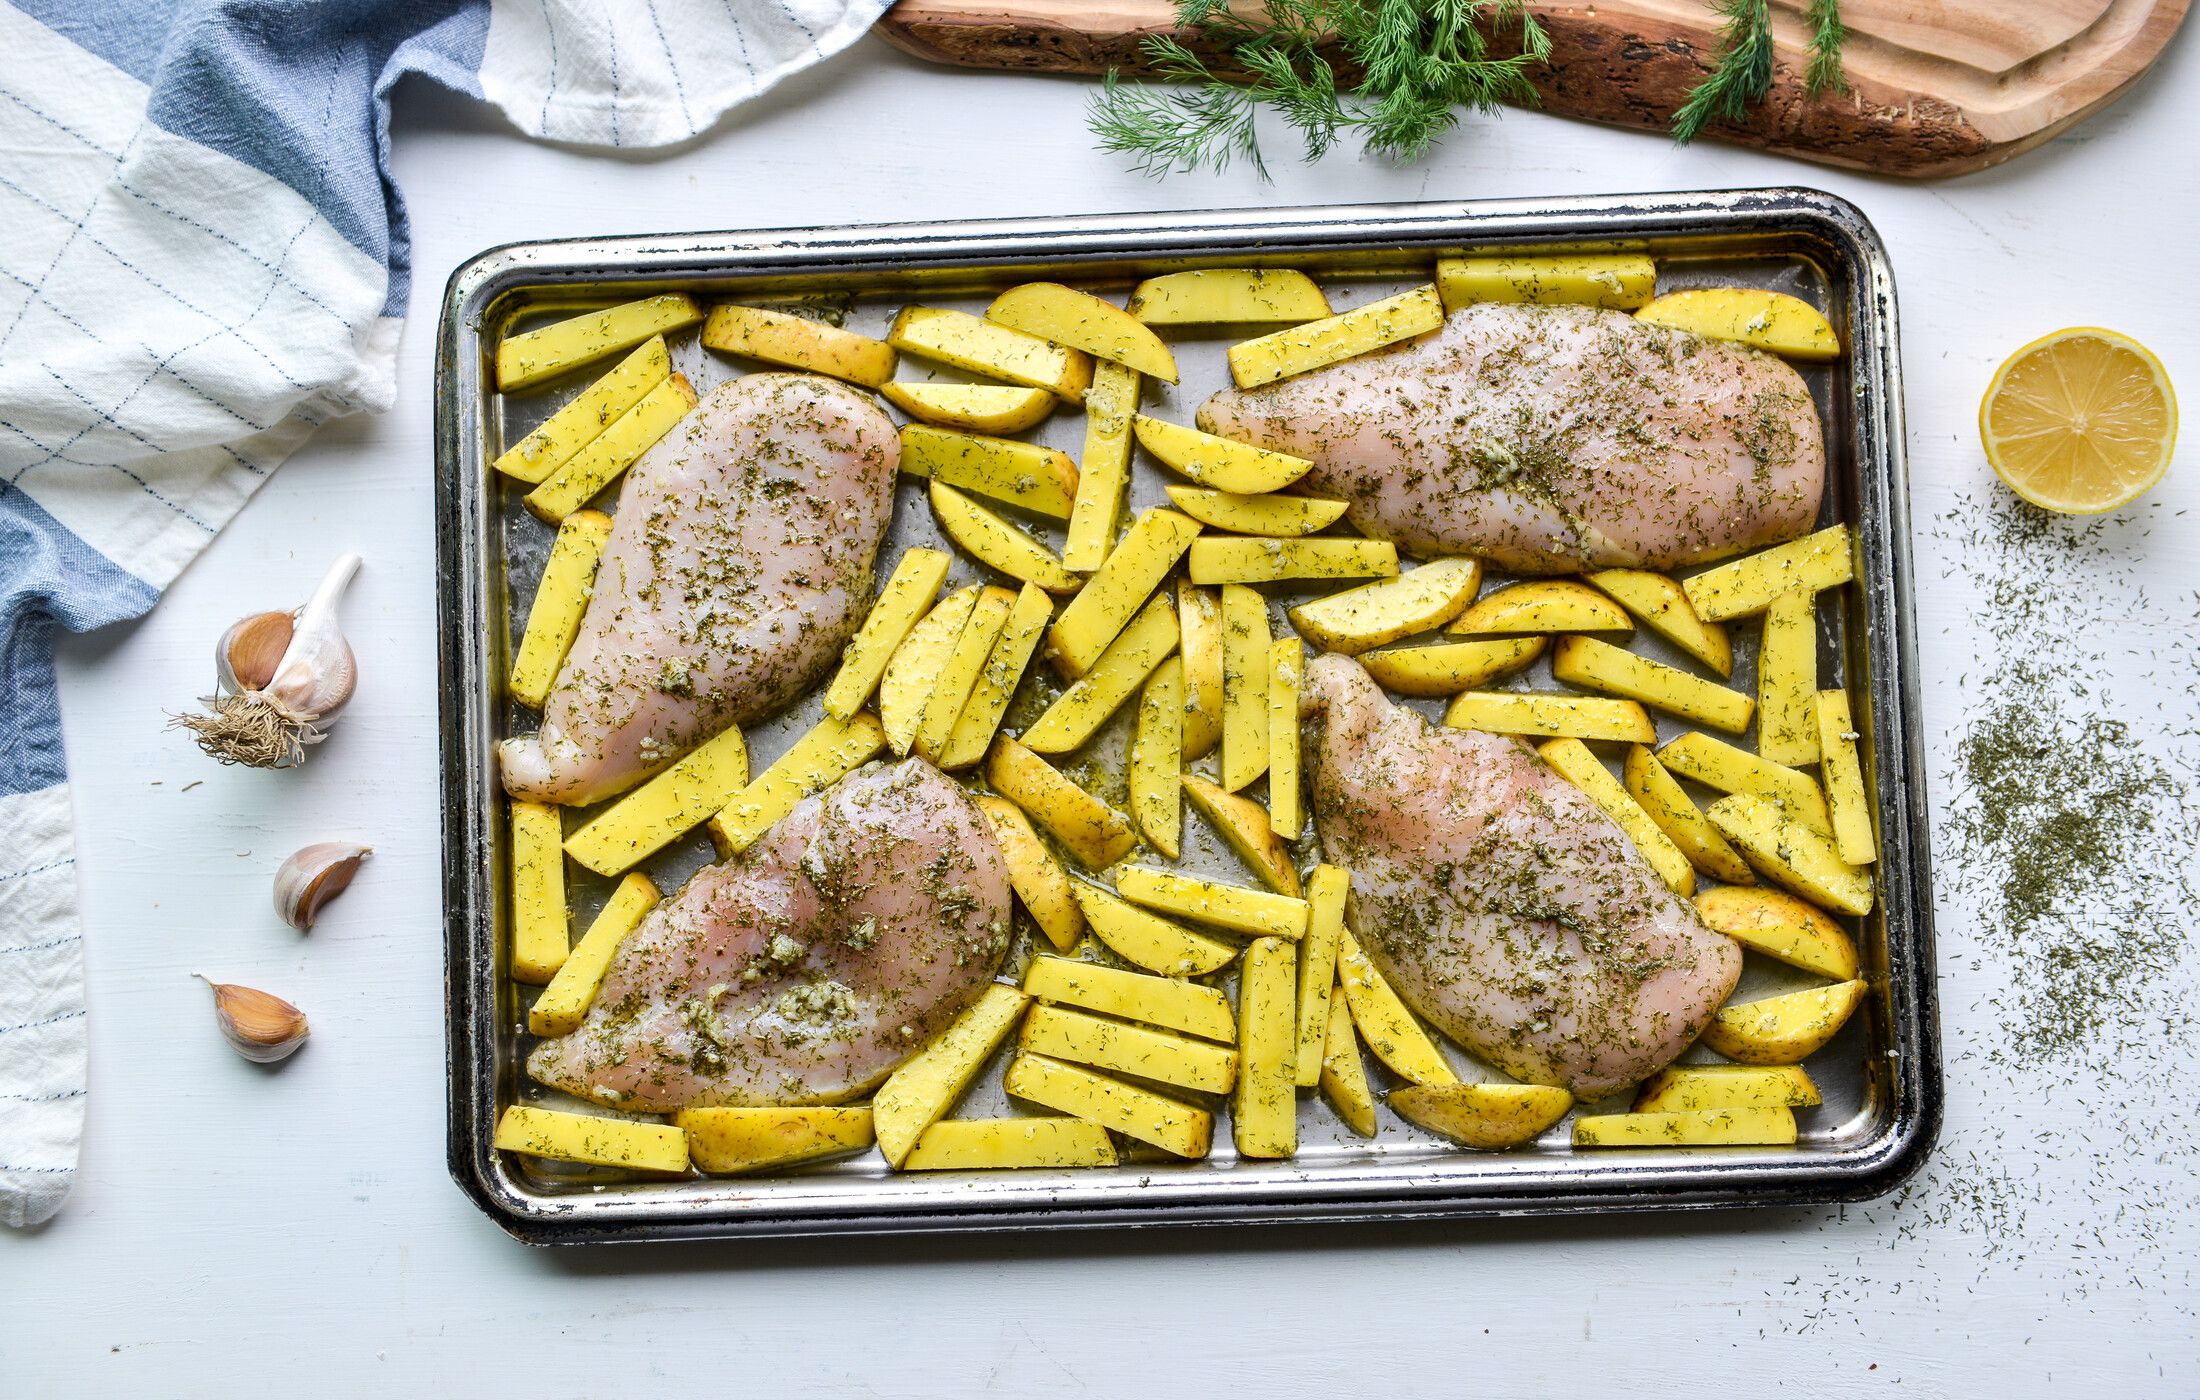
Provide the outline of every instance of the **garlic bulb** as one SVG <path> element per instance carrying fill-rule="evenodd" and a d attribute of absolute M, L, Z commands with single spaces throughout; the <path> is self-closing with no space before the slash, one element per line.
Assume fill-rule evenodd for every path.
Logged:
<path fill-rule="evenodd" d="M 347 887 L 372 848 L 353 842 L 322 842 L 304 847 L 288 858 L 277 871 L 274 882 L 274 903 L 277 912 L 288 924 L 302 932 L 309 932 L 320 909 Z"/>
<path fill-rule="evenodd" d="M 216 649 L 218 694 L 202 699 L 206 713 L 175 716 L 170 725 L 192 729 L 202 750 L 223 762 L 282 769 L 304 761 L 306 747 L 321 741 L 324 726 L 352 696 L 356 679 L 355 658 L 338 625 L 338 603 L 361 563 L 359 555 L 347 552 L 336 560 L 310 599 L 293 614 L 258 613 L 241 620 L 225 632 Z"/>
<path fill-rule="evenodd" d="M 236 1050 L 246 1058 L 261 1063 L 271 1063 L 288 1057 L 304 1043 L 310 1031 L 305 1016 L 296 1006 L 272 994 L 237 984 L 219 983 L 195 973 L 213 989 L 218 1025 Z"/>

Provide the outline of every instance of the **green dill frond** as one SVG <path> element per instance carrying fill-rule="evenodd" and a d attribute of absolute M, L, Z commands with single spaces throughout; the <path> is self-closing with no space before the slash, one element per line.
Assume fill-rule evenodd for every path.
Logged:
<path fill-rule="evenodd" d="M 1839 0 L 1813 0 L 1806 13 L 1807 22 L 1812 26 L 1811 57 L 1806 73 L 1805 84 L 1808 95 L 1815 97 L 1827 92 L 1847 92 L 1848 84 L 1842 69 L 1841 54 L 1847 35 L 1840 13 Z"/>
<path fill-rule="evenodd" d="M 1672 132 L 1677 143 L 1686 144 L 1694 140 L 1713 118 L 1738 123 L 1746 119 L 1747 110 L 1769 93 L 1773 72 L 1773 49 L 1768 0 L 1717 0 L 1717 8 L 1728 18 L 1722 34 L 1722 55 L 1710 75 L 1689 95 L 1672 120 Z"/>
<path fill-rule="evenodd" d="M 1236 159 L 1244 159 L 1266 177 L 1254 123 L 1254 101 L 1251 91 L 1214 78 L 1191 52 L 1169 38 L 1152 41 L 1178 50 L 1169 57 L 1172 69 L 1156 68 L 1175 80 L 1175 86 L 1122 85 L 1112 69 L 1091 102 L 1087 122 L 1105 151 L 1131 156 L 1133 169 L 1153 177 L 1205 168 L 1219 172 Z"/>

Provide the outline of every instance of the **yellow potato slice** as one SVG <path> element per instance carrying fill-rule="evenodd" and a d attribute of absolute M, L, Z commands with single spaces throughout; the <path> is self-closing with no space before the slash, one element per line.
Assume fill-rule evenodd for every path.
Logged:
<path fill-rule="evenodd" d="M 1181 660 L 1171 656 L 1150 676 L 1142 689 L 1129 756 L 1131 814 L 1150 845 L 1173 860 L 1180 854 L 1182 823 L 1180 781 L 1182 757 L 1183 680 Z"/>
<path fill-rule="evenodd" d="M 701 343 L 708 348 L 790 368 L 818 373 L 875 389 L 892 380 L 898 358 L 893 348 L 881 341 L 804 317 L 755 307 L 723 304 L 713 307 L 701 333 Z"/>
<path fill-rule="evenodd" d="M 566 900 L 562 821 L 558 807 L 514 799 L 511 804 L 512 934 L 509 973 L 513 980 L 536 985 L 548 985 L 569 955 L 570 917 Z"/>
<path fill-rule="evenodd" d="M 1269 668 L 1272 657 L 1272 640 L 1265 598 L 1250 587 L 1231 585 L 1221 589 L 1223 695 L 1220 767 L 1221 785 L 1231 792 L 1245 787 L 1265 772 L 1269 758 L 1268 727 Z"/>
<path fill-rule="evenodd" d="M 1672 1112 L 1638 1113 L 1585 1116 L 1574 1121 L 1573 1145 L 1578 1148 L 1645 1148 L 1732 1145 L 1787 1145 L 1796 1142 L 1796 1126 L 1791 1109 L 1775 1106 Z"/>
<path fill-rule="evenodd" d="M 1750 887 L 1724 887 L 1705 891 L 1694 901 L 1699 914 L 1707 926 L 1730 937 L 1750 949 L 1784 963 L 1840 981 L 1855 979 L 1860 966 L 1854 942 L 1841 926 L 1817 908 L 1781 891 Z"/>
<path fill-rule="evenodd" d="M 1238 1154 L 1244 1158 L 1288 1158 L 1297 1152 L 1296 1039 L 1294 982 L 1297 952 L 1287 940 L 1261 936 L 1248 945 L 1239 980 L 1239 1070 L 1232 1102 L 1233 1137 Z"/>
<path fill-rule="evenodd" d="M 1320 1068 L 1319 1086 L 1322 1094 L 1342 1121 L 1361 1137 L 1374 1137 L 1377 1131 L 1375 1105 L 1344 994 L 1340 987 L 1330 1000 Z"/>
<path fill-rule="evenodd" d="M 1026 1018 L 1018 1046 L 1023 1051 L 1201 1092 L 1226 1093 L 1238 1082 L 1239 1054 L 1226 1047 L 1070 1010 L 1041 1005 L 1033 1008 Z"/>
<path fill-rule="evenodd" d="M 496 351 L 497 390 L 507 393 L 534 386 L 590 362 L 631 349 L 663 334 L 682 329 L 702 319 L 702 310 L 691 297 L 677 294 L 653 297 L 579 315 L 519 335 L 503 337 Z"/>
<path fill-rule="evenodd" d="M 807 796 L 825 790 L 887 748 L 887 737 L 878 719 L 866 711 L 844 721 L 825 716 L 743 789 L 707 824 L 721 860 L 749 847 Z"/>
<path fill-rule="evenodd" d="M 1195 774 L 1183 774 L 1182 787 L 1193 804 L 1224 841 L 1270 890 L 1293 897 L 1301 895 L 1301 885 L 1288 845 L 1270 824 L 1269 811 L 1256 801 L 1228 791 Z"/>
<path fill-rule="evenodd" d="M 1735 1108 L 1816 1106 L 1822 1102 L 1818 1088 L 1801 1066 L 1706 1065 L 1672 1067 L 1659 1072 L 1642 1085 L 1632 1108 L 1636 1112 L 1700 1111 Z"/>
<path fill-rule="evenodd" d="M 1082 746 L 1177 648 L 1178 632 L 1175 611 L 1167 594 L 1156 594 L 1085 674 L 1057 697 L 1045 712 L 1023 732 L 1021 742 L 1036 753 L 1063 754 Z"/>
<path fill-rule="evenodd" d="M 1139 908 L 1101 889 L 1080 883 L 1073 887 L 1093 933 L 1103 944 L 1130 963 L 1167 977 L 1203 976 L 1216 971 L 1235 959 L 1240 950 Z"/>
<path fill-rule="evenodd" d="M 1557 639 L 1552 650 L 1552 676 L 1563 683 L 1619 696 L 1728 732 L 1737 733 L 1747 730 L 1755 706 L 1750 696 L 1590 637 L 1568 636 Z"/>
<path fill-rule="evenodd" d="M 1794 541 L 1765 549 L 1710 569 L 1683 581 L 1682 588 L 1699 618 L 1715 623 L 1765 610 L 1777 596 L 1798 588 L 1820 591 L 1847 583 L 1854 577 L 1853 547 L 1847 526 L 1835 525 Z"/>
<path fill-rule="evenodd" d="M 1451 635 L 1568 633 L 1598 631 L 1631 631 L 1633 626 L 1628 614 L 1603 594 L 1579 582 L 1562 580 L 1531 580 L 1501 588 L 1473 602 L 1446 629 Z"/>
<path fill-rule="evenodd" d="M 1472 559 L 1434 560 L 1395 578 L 1355 588 L 1292 608 L 1288 614 L 1299 633 L 1321 650 L 1352 655 L 1440 626 L 1456 617 L 1473 599 L 1481 577 L 1480 562 Z"/>
<path fill-rule="evenodd" d="M 528 1012 L 529 1032 L 540 1037 L 563 1036 L 580 1026 L 621 943 L 660 899 L 656 887 L 645 875 L 637 872 L 625 876 Z"/>
<path fill-rule="evenodd" d="M 1007 1093 L 1188 1158 L 1203 1158 L 1211 1147 L 1212 1114 L 1202 1109 L 1045 1056 L 1020 1054 L 1009 1065 L 1005 1081 Z"/>
<path fill-rule="evenodd" d="M 1640 622 L 1722 677 L 1732 676 L 1731 644 L 1724 627 L 1699 619 L 1681 585 L 1665 575 L 1639 570 L 1615 569 L 1588 574 L 1588 581 L 1615 599 Z"/>
<path fill-rule="evenodd" d="M 533 485 L 547 479 L 671 374 L 669 353 L 661 336 L 653 336 L 619 363 L 611 371 L 492 462 L 495 471 Z"/>
<path fill-rule="evenodd" d="M 1661 878 L 1676 893 L 1686 897 L 1694 891 L 1694 869 L 1682 851 L 1581 740 L 1568 738 L 1549 740 L 1538 748 L 1539 755 L 1617 824 Z"/>
<path fill-rule="evenodd" d="M 1841 859 L 1855 866 L 1875 862 L 1877 850 L 1871 812 L 1857 750 L 1857 736 L 1846 691 L 1835 689 L 1818 692 L 1813 709 L 1822 757 L 1822 773 L 1832 829 Z"/>
<path fill-rule="evenodd" d="M 1227 356 L 1235 383 L 1243 390 L 1325 366 L 1439 329 L 1444 321 L 1444 308 L 1433 283 L 1331 317 L 1282 330 L 1230 347 Z"/>
<path fill-rule="evenodd" d="M 545 1159 L 652 1172 L 681 1173 L 689 1169 L 687 1134 L 677 1126 L 625 1118 L 600 1117 L 513 1104 L 501 1114 L 493 1140 L 493 1147 Z"/>
<path fill-rule="evenodd" d="M 1024 1011 L 1030 999 L 1019 989 L 990 982 L 974 1003 L 930 1043 L 892 1072 L 872 1098 L 872 1119 L 878 1145 L 889 1166 L 899 1167 L 924 1131 L 954 1106 L 984 1063 L 1004 1041 Z"/>
<path fill-rule="evenodd" d="M 1831 837 L 1813 825 L 1784 817 L 1781 806 L 1749 795 L 1729 795 L 1707 809 L 1710 820 L 1765 877 L 1799 895 L 1836 911 L 1859 916 L 1868 913 L 1874 901 L 1869 868 L 1843 862 Z"/>
<path fill-rule="evenodd" d="M 1763 759 L 1789 766 L 1810 765 L 1819 761 L 1816 707 L 1818 640 L 1813 591 L 1795 588 L 1775 599 L 1766 609 L 1758 661 L 1757 750 Z"/>
<path fill-rule="evenodd" d="M 1139 444 L 1166 466 L 1205 487 L 1240 495 L 1254 495 L 1278 491 L 1294 482 L 1311 469 L 1311 461 L 1140 414 L 1132 417 L 1132 430 Z"/>
<path fill-rule="evenodd" d="M 863 708 L 881 682 L 893 657 L 937 598 L 952 559 L 944 551 L 918 547 L 905 551 L 852 641 L 844 649 L 842 662 L 824 694 L 824 712 L 844 720 Z M 896 751 L 906 752 L 906 741 Z"/>
<path fill-rule="evenodd" d="M 1049 654 L 1058 672 L 1069 681 L 1082 677 L 1144 605 L 1192 543 L 1200 528 L 1197 522 L 1170 510 L 1152 509 L 1141 514 L 1048 631 Z"/>
<path fill-rule="evenodd" d="M 1592 254 L 1480 255 L 1438 259 L 1437 286 L 1447 313 L 1470 303 L 1580 304 L 1609 309 L 1636 309 L 1652 299 L 1658 271 L 1650 255 L 1639 253 L 1602 253 Z"/>
<path fill-rule="evenodd" d="M 1025 584 L 999 633 L 942 752 L 934 761 L 943 769 L 956 770 L 980 763 L 988 752 L 1009 705 L 1052 616 L 1052 600 L 1037 585 Z"/>
<path fill-rule="evenodd" d="M 750 780 L 746 744 L 738 728 L 727 728 L 590 820 L 565 841 L 565 854 L 595 873 L 616 876 L 708 820 L 735 798 Z"/>
<path fill-rule="evenodd" d="M 1116 890 L 1122 898 L 1146 908 L 1184 917 L 1200 924 L 1255 937 L 1271 936 L 1293 940 L 1305 937 L 1311 910 L 1303 899 L 1172 872 L 1131 866 L 1116 872 Z"/>
<path fill-rule="evenodd" d="M 1036 282 L 1013 287 L 997 295 L 985 314 L 986 319 L 1110 361 L 1173 384 L 1178 380 L 1177 365 L 1166 345 L 1140 321 L 1123 310 L 1091 294 L 1056 283 Z"/>
<path fill-rule="evenodd" d="M 982 794 L 974 799 L 989 821 L 997 837 L 1012 889 L 1047 939 L 1061 953 L 1072 951 L 1085 931 L 1085 920 L 1070 878 L 1045 847 L 1023 812 L 1004 798 Z"/>
<path fill-rule="evenodd" d="M 1297 637 L 1276 638 L 1271 647 L 1269 706 L 1268 820 L 1273 833 L 1286 839 L 1297 840 L 1304 826 L 1304 801 L 1301 778 L 1299 696 L 1304 664 L 1304 647 Z"/>
<path fill-rule="evenodd" d="M 649 390 L 637 403 L 522 499 L 529 512 L 548 523 L 557 524 L 592 500 L 662 438 L 670 434 L 699 399 L 685 375 L 675 372 Z"/>
<path fill-rule="evenodd" d="M 1642 743 L 1655 743 L 1655 727 L 1641 705 L 1631 700 L 1592 698 L 1548 693 L 1467 691 L 1456 696 L 1446 712 L 1444 722 L 1451 727 L 1531 737 L 1560 737 Z"/>
<path fill-rule="evenodd" d="M 1300 942 L 1295 1017 L 1294 1083 L 1300 1088 L 1318 1085 L 1336 980 L 1337 952 L 1344 926 L 1344 907 L 1349 888 L 1349 873 L 1337 865 L 1317 865 L 1308 882 L 1309 924 L 1307 937 Z"/>
<path fill-rule="evenodd" d="M 1100 1126 L 1075 1118 L 1016 1117 L 978 1120 L 944 1120 L 931 1125 L 900 1165 L 904 1171 L 958 1170 L 1044 1169 L 1116 1166 L 1119 1160 L 1107 1131 Z"/>
<path fill-rule="evenodd" d="M 1706 1027 L 1701 1038 L 1704 1045 L 1732 1060 L 1751 1065 L 1781 1065 L 1798 1063 L 1825 1045 L 1846 1023 L 1865 997 L 1865 982 L 1853 980 L 1728 1007 L 1721 1010 Z"/>
<path fill-rule="evenodd" d="M 1797 297 L 1767 290 L 1735 288 L 1706 288 L 1672 292 L 1654 299 L 1635 313 L 1638 319 L 1711 338 L 1736 341 L 1792 359 L 1816 363 L 1838 358 L 1841 344 L 1825 316 Z"/>
<path fill-rule="evenodd" d="M 1032 443 L 911 423 L 900 428 L 900 472 L 930 479 L 1038 514 L 1064 520 L 1070 516 L 1078 485 L 1078 470 L 1065 452 Z"/>
<path fill-rule="evenodd" d="M 1137 843 L 1129 820 L 1057 771 L 1044 759 L 1015 740 L 1004 736 L 995 741 L 985 769 L 988 783 L 1053 835 L 1076 860 L 1092 869 L 1103 869 L 1122 859 Z"/>
<path fill-rule="evenodd" d="M 935 518 L 946 535 L 981 562 L 1013 578 L 1036 585 L 1051 593 L 1073 593 L 1083 581 L 1063 568 L 1059 560 L 1042 545 L 987 508 L 936 478 L 929 485 L 929 499 Z"/>
<path fill-rule="evenodd" d="M 1123 509 L 1129 475 L 1131 420 L 1139 405 L 1142 381 L 1137 371 L 1105 360 L 1098 365 L 1086 401 L 1086 424 L 1077 494 L 1069 521 L 1063 553 L 1064 567 L 1083 573 L 1100 567 L 1114 545 L 1117 522 Z"/>
<path fill-rule="evenodd" d="M 968 384 L 892 381 L 878 386 L 887 400 L 913 417 L 936 426 L 998 436 L 1013 434 L 1035 427 L 1049 415 L 1060 400 L 1042 388 L 1017 385 Z"/>
<path fill-rule="evenodd" d="M 879 687 L 879 715 L 891 748 L 897 756 L 905 756 L 913 745 L 938 679 L 977 605 L 982 588 L 972 584 L 949 594 L 916 624 L 894 650 L 884 668 Z"/>
<path fill-rule="evenodd" d="M 1417 1085 L 1456 1084 L 1458 1078 L 1430 1036 L 1417 1022 L 1393 988 L 1369 960 L 1348 928 L 1338 934 L 1339 983 L 1356 1029 L 1374 1053 L 1391 1071 Z"/>
<path fill-rule="evenodd" d="M 1093 379 L 1092 359 L 1080 351 L 1059 346 L 1044 339 L 955 310 L 912 306 L 900 310 L 888 333 L 887 343 L 897 350 L 1010 384 L 1045 389 L 1064 401 L 1081 402 Z"/>
<path fill-rule="evenodd" d="M 1379 684 L 1399 694 L 1428 697 L 1451 696 L 1531 664 L 1545 649 L 1548 640 L 1542 635 L 1440 644 L 1365 653 L 1358 659 Z"/>
<path fill-rule="evenodd" d="M 1390 1106 L 1408 1121 L 1459 1145 L 1480 1150 L 1502 1151 L 1529 1143 L 1560 1121 L 1574 1104 L 1567 1090 L 1550 1086 L 1493 1083 L 1414 1085 L 1395 1090 L 1387 1096 Z"/>
<path fill-rule="evenodd" d="M 1644 744 L 1631 745 L 1623 766 L 1622 778 L 1625 789 L 1698 871 L 1713 878 L 1737 885 L 1754 885 L 1755 876 L 1750 866 L 1717 831 L 1699 808 Z"/>
<path fill-rule="evenodd" d="M 927 699 L 910 751 L 935 762 L 940 758 L 1015 607 L 1017 595 L 1004 588 L 984 587 L 961 633 L 947 655 Z"/>
<path fill-rule="evenodd" d="M 1317 285 L 1302 272 L 1279 269 L 1198 269 L 1149 278 L 1135 286 L 1126 310 L 1145 324 L 1206 326 L 1257 325 L 1307 321 L 1330 316 L 1331 308 Z"/>
<path fill-rule="evenodd" d="M 1395 575 L 1398 571 L 1396 546 L 1387 541 L 1340 538 L 1278 539 L 1258 537 L 1203 537 L 1194 541 L 1189 552 L 1189 577 L 1200 585 L 1249 584 L 1302 579 L 1321 579 Z"/>
<path fill-rule="evenodd" d="M 1831 836 L 1830 818 L 1818 785 L 1806 774 L 1787 768 L 1704 734 L 1686 732 L 1657 750 L 1656 758 L 1669 772 L 1725 793 L 1757 796 L 1778 805 L 1786 815 L 1811 825 Z"/>
<path fill-rule="evenodd" d="M 1218 989 L 1203 984 L 1059 958 L 1036 956 L 1026 969 L 1023 986 L 1028 995 L 1043 1001 L 1082 1008 L 1123 1019 L 1135 1020 L 1226 1044 L 1236 1041 L 1234 1018 L 1227 997 Z"/>
<path fill-rule="evenodd" d="M 1241 534 L 1277 537 L 1296 537 L 1312 534 L 1339 519 L 1347 508 L 1344 501 L 1271 493 L 1249 495 L 1170 484 L 1164 489 L 1179 509 L 1208 527 Z"/>
<path fill-rule="evenodd" d="M 859 1107 L 717 1107 L 685 1109 L 674 1116 L 674 1123 L 687 1133 L 690 1158 L 695 1169 L 711 1174 L 735 1174 L 785 1168 L 860 1151 L 874 1142 L 871 1108 Z"/>
<path fill-rule="evenodd" d="M 507 687 L 509 696 L 531 709 L 541 710 L 585 614 L 602 554 L 613 524 L 610 517 L 590 509 L 571 513 L 559 527 L 530 607 L 521 642 L 515 652 Z"/>
<path fill-rule="evenodd" d="M 1223 682 L 1224 672 L 1221 605 L 1218 593 L 1179 579 L 1177 593 L 1181 656 L 1184 668 L 1183 759 L 1188 763 L 1210 753 L 1221 740 L 1223 725 Z"/>

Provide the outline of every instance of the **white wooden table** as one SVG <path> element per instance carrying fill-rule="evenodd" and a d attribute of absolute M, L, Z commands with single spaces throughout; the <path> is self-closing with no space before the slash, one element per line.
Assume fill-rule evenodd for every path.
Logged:
<path fill-rule="evenodd" d="M 1954 743 L 1997 646 L 1982 619 L 1982 557 L 1943 516 L 1996 490 L 1976 445 L 1976 401 L 2000 356 L 2052 327 L 2105 322 L 2153 344 L 2200 408 L 2193 225 L 2200 220 L 2200 50 L 2189 35 L 2121 106 L 2014 165 L 1947 185 L 1902 185 L 1530 115 L 1472 121 L 1424 168 L 1396 171 L 1354 161 L 1150 183 L 1091 149 L 1082 82 L 952 74 L 868 42 L 674 155 L 628 162 L 522 143 L 488 112 L 416 86 L 401 95 L 396 167 L 412 213 L 418 272 L 394 412 L 331 426 L 295 457 L 144 623 L 64 646 L 63 685 L 89 939 L 94 1093 L 81 1185 L 45 1230 L 0 1237 L 0 1393 L 12 1396 L 266 1393 L 569 1396 L 1129 1393 L 1158 1395 L 1665 1394 L 1673 1384 L 1786 1384 L 1790 1394 L 2181 1394 L 2200 1386 L 2194 1114 L 2200 1079 L 2162 1027 L 2118 1030 L 2061 1066 L 1996 1065 L 2013 973 L 2008 952 L 1978 937 L 1973 899 L 1944 893 L 1940 910 L 1951 1101 L 1942 1154 L 1905 1198 L 1851 1209 L 1433 1226 L 715 1245 L 543 1253 L 508 1241 L 445 1176 L 434 683 L 430 409 L 433 315 L 442 278 L 472 252 L 508 240 L 602 232 L 1803 183 L 1839 192 L 1863 206 L 1889 243 L 1901 288 L 1935 808 L 1955 800 Z M 305 771 L 276 776 L 218 769 L 161 722 L 208 685 L 211 640 L 242 612 L 295 603 L 339 547 L 368 557 L 347 611 L 364 678 L 352 710 Z M 2098 685 L 2157 752 L 2193 744 L 2195 605 L 2200 464 L 2191 448 L 2152 508 L 2105 537 L 2084 645 L 2106 656 Z M 310 1011 L 314 1041 L 279 1073 L 245 1064 L 217 1037 L 195 969 L 284 992 Z M 371 841 L 378 854 L 310 938 L 292 934 L 268 910 L 269 872 L 292 847 L 341 835 Z M 2162 1018 L 2192 1015 L 2195 958 L 2144 993 Z"/>

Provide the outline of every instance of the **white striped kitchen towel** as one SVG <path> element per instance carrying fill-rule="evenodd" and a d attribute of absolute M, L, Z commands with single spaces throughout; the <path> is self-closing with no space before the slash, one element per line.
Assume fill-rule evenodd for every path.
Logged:
<path fill-rule="evenodd" d="M 843 49 L 871 26 L 884 0 L 0 0 L 0 1222 L 21 1226 L 49 1218 L 70 1188 L 83 1131 L 88 1033 L 68 796 L 52 665 L 54 628 L 82 631 L 139 616 L 318 422 L 388 405 L 411 268 L 403 211 L 385 168 L 390 90 L 410 72 L 495 103 L 526 133 L 569 143 L 632 147 L 680 142 L 786 75 Z"/>

